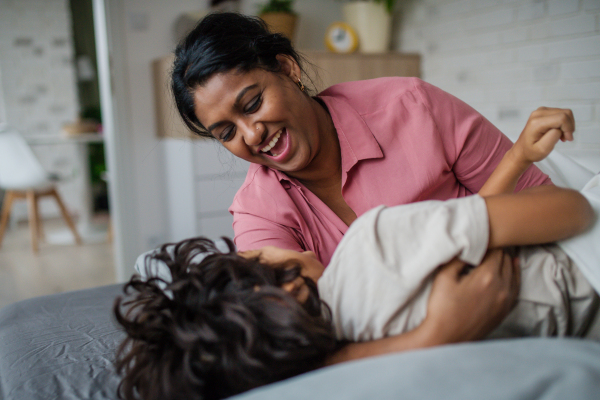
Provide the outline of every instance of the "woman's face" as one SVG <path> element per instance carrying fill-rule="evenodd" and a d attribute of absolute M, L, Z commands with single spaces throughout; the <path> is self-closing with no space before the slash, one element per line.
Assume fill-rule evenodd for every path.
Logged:
<path fill-rule="evenodd" d="M 261 263 L 274 267 L 289 263 L 300 266 L 300 276 L 293 281 L 285 284 L 281 287 L 291 294 L 302 304 L 307 300 L 310 290 L 302 277 L 310 279 L 316 283 L 322 275 L 324 271 L 324 266 L 317 258 L 315 254 L 311 251 L 300 252 L 292 250 L 283 249 L 273 246 L 267 246 L 260 249 L 247 251 L 238 253 L 245 258 L 258 258 Z"/>
<path fill-rule="evenodd" d="M 194 92 L 195 112 L 202 125 L 233 154 L 247 161 L 267 166 L 285 172 L 300 171 L 308 166 L 319 150 L 319 132 L 315 104 L 319 107 L 317 103 L 299 89 L 296 83 L 300 74 L 299 66 L 287 56 L 277 56 L 282 67 L 279 73 L 256 69 L 246 73 L 234 71 L 216 74 Z"/>

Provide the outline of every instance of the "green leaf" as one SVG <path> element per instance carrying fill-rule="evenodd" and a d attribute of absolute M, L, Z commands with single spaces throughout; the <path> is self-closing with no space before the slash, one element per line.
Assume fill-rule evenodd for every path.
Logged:
<path fill-rule="evenodd" d="M 291 14 L 295 14 L 292 8 L 293 4 L 293 0 L 270 0 L 265 4 L 259 6 L 259 14 L 272 13 L 279 12 Z"/>
<path fill-rule="evenodd" d="M 384 3 L 386 10 L 389 14 L 393 14 L 394 10 L 394 7 L 397 0 L 374 0 L 375 2 L 380 3 Z"/>

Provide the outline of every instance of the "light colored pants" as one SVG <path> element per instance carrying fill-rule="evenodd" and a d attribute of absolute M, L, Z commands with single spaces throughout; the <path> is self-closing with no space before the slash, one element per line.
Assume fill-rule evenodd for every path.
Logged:
<path fill-rule="evenodd" d="M 600 299 L 598 295 L 573 261 L 556 245 L 522 247 L 519 251 L 521 266 L 521 288 L 517 305 L 496 330 L 491 333 L 489 338 L 497 338 L 531 336 L 576 336 L 600 340 Z"/>

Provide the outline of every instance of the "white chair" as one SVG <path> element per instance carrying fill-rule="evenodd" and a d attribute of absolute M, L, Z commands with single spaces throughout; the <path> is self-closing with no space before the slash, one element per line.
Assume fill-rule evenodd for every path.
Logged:
<path fill-rule="evenodd" d="M 81 244 L 81 239 L 71 219 L 61 198 L 56 189 L 55 181 L 44 169 L 23 137 L 16 130 L 6 128 L 0 131 L 0 186 L 5 192 L 0 221 L 0 247 L 6 229 L 13 201 L 17 199 L 26 199 L 28 206 L 29 221 L 33 252 L 38 253 L 38 237 L 44 238 L 38 211 L 38 199 L 47 196 L 53 197 L 56 201 L 67 224 L 74 236 L 77 244 Z"/>

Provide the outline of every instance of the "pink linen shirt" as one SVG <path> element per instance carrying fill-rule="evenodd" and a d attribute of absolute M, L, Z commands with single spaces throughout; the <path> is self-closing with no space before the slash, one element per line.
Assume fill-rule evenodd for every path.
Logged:
<path fill-rule="evenodd" d="M 513 143 L 474 109 L 453 96 L 416 78 L 393 77 L 343 83 L 328 88 L 317 96 L 326 104 L 338 134 L 341 151 L 342 169 L 342 196 L 358 217 L 378 205 L 391 206 L 433 199 L 442 200 L 476 194 Z M 252 163 L 244 183 L 237 193 L 229 210 L 234 219 L 235 242 L 240 252 L 269 245 L 300 251 L 312 250 L 324 265 L 328 264 L 333 253 L 348 227 L 332 210 L 297 180 L 270 168 Z M 533 166 L 519 180 L 517 190 L 550 182 L 549 177 Z"/>

